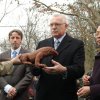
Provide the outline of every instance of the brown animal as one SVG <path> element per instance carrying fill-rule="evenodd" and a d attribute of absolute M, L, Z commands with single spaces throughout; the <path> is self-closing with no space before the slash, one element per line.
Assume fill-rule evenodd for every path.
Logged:
<path fill-rule="evenodd" d="M 33 64 L 35 64 L 35 66 L 40 67 L 46 67 L 46 65 L 44 64 L 40 64 L 41 59 L 44 57 L 52 55 L 54 56 L 58 55 L 58 53 L 55 49 L 54 51 L 54 48 L 50 47 L 43 47 L 41 48 L 36 50 L 36 51 L 29 53 L 25 53 L 20 56 L 20 59 L 22 63 Z"/>

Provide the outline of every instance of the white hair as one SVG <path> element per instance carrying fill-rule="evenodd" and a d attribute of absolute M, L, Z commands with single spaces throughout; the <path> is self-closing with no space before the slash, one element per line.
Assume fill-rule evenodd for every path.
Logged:
<path fill-rule="evenodd" d="M 54 17 L 61 17 L 63 21 L 63 23 L 69 24 L 68 23 L 66 16 L 62 14 L 56 13 L 57 14 L 53 14 L 50 19 L 50 20 Z"/>

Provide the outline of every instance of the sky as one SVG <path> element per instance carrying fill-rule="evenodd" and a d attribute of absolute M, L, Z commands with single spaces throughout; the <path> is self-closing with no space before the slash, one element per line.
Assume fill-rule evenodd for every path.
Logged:
<path fill-rule="evenodd" d="M 60 4 L 61 4 L 69 2 L 70 3 L 74 1 L 75 0 L 40 0 L 49 5 L 50 4 L 56 2 Z"/>
<path fill-rule="evenodd" d="M 20 29 L 17 27 L 13 27 L 16 26 L 23 25 L 24 26 L 26 22 L 27 18 L 25 15 L 25 10 L 24 12 L 23 7 L 19 7 L 13 11 L 3 18 L 3 19 L 0 23 L 0 41 L 1 41 L 8 38 L 8 34 L 12 29 L 16 28 Z M 48 5 L 55 2 L 60 3 L 60 4 L 64 2 L 65 3 L 66 2 L 70 2 L 70 3 L 74 1 L 72 0 L 40 0 L 43 2 L 47 4 Z M 5 1 L 7 0 L 3 0 L 4 2 L 0 2 L 0 20 L 2 16 L 3 12 L 4 13 Z M 16 6 L 16 2 L 11 2 L 13 3 L 9 6 L 9 5 L 7 5 L 9 7 L 6 8 L 8 13 L 10 11 L 12 10 L 10 9 L 14 9 Z M 31 0 L 20 0 L 21 2 L 27 4 L 25 6 L 26 8 L 30 6 L 31 6 Z M 12 0 L 8 0 L 8 3 L 9 4 L 9 2 Z M 6 27 L 8 26 L 14 26 L 12 27 Z"/>
<path fill-rule="evenodd" d="M 19 8 L 15 9 L 16 7 L 16 3 L 15 2 L 11 2 L 13 3 L 9 6 L 8 4 L 7 6 L 9 7 L 6 8 L 8 13 L 10 11 L 13 9 L 15 10 L 13 11 L 3 18 L 3 19 L 0 23 L 0 41 L 1 41 L 8 38 L 8 33 L 13 29 L 17 28 L 18 30 L 18 27 L 14 27 L 15 26 L 24 25 L 25 25 L 26 21 L 24 21 L 28 18 L 25 16 L 24 17 L 25 13 L 25 12 L 22 7 L 17 7 Z M 0 20 L 2 16 L 2 15 L 4 12 L 5 2 L 0 2 L 0 12 L 1 10 L 0 15 Z M 8 27 L 9 26 L 13 26 L 13 27 Z M 4 1 L 6 0 L 2 0 Z M 9 1 L 11 0 L 7 0 Z M 26 1 L 28 0 L 24 0 Z M 9 2 L 7 3 L 9 4 Z M 27 2 L 25 3 L 27 4 Z M 26 6 L 27 9 L 27 5 Z"/>

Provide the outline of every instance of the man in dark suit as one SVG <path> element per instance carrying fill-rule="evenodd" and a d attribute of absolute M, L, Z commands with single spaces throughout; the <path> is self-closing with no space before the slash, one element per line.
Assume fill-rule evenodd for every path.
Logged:
<path fill-rule="evenodd" d="M 37 85 L 36 96 L 36 100 L 78 100 L 78 98 L 76 93 L 77 89 L 77 85 L 76 80 L 81 77 L 84 73 L 84 45 L 82 41 L 75 39 L 69 36 L 66 32 L 66 30 L 68 26 L 65 16 L 60 14 L 56 14 L 51 18 L 50 22 L 50 26 L 52 37 L 48 39 L 41 41 L 38 45 L 37 49 L 43 47 L 49 46 L 53 47 L 58 51 L 59 55 L 55 56 L 56 57 L 49 56 L 42 59 L 41 63 L 43 63 L 47 65 L 49 67 L 40 68 L 36 68 L 34 67 L 32 71 L 33 75 L 40 75 L 39 80 Z M 57 43 L 55 42 L 58 41 Z M 58 47 L 56 46 L 59 45 Z"/>
<path fill-rule="evenodd" d="M 30 84 L 32 80 L 32 75 L 30 71 L 30 67 L 27 65 L 14 65 L 13 68 L 14 66 L 12 74 L 8 75 L 1 76 L 0 79 L 0 85 L 1 91 L 0 100 L 11 100 L 9 99 L 14 100 L 27 100 L 28 98 L 27 93 L 27 89 Z M 7 51 L 2 53 L 1 55 L 0 53 L 0 60 L 7 58 L 12 58 L 17 55 L 20 54 L 25 53 L 29 52 L 28 51 L 22 48 L 21 45 L 22 40 L 23 36 L 22 32 L 19 30 L 15 30 L 17 29 L 13 30 L 9 33 L 9 40 L 11 44 L 11 49 Z"/>
<path fill-rule="evenodd" d="M 89 100 L 100 100 L 100 51 L 95 57 L 95 61 L 93 69 L 91 76 L 85 75 L 83 77 L 83 82 L 85 86 L 84 86 L 78 90 L 77 94 L 81 97 L 84 96 L 82 97 L 87 96 L 89 96 Z M 97 29 L 96 33 L 95 37 L 96 35 L 96 41 L 99 46 L 100 46 L 100 25 Z"/>

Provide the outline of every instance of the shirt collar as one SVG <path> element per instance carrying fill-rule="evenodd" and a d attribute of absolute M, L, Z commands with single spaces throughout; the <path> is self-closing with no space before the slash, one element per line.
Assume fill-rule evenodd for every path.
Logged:
<path fill-rule="evenodd" d="M 21 45 L 19 48 L 15 50 L 11 48 L 11 52 L 16 51 L 17 53 L 18 54 L 19 54 L 21 47 Z"/>
<path fill-rule="evenodd" d="M 61 42 L 65 36 L 67 34 L 65 34 L 59 38 L 58 39 L 54 38 L 54 43 L 57 39 L 61 44 Z"/>

